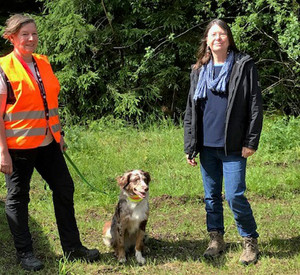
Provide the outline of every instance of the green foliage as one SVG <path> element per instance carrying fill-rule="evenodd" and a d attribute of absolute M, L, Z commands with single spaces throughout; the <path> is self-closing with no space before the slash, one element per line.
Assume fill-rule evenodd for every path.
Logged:
<path fill-rule="evenodd" d="M 248 6 L 245 14 L 238 16 L 232 24 L 232 28 L 236 43 L 240 49 L 247 52 L 251 51 L 259 69 L 265 103 L 269 111 L 279 110 L 284 113 L 296 115 L 300 115 L 300 95 L 299 91 L 300 85 L 300 64 L 299 60 L 300 54 L 300 45 L 299 4 L 295 1 L 285 0 L 281 1 L 277 0 L 257 0 L 251 2 L 244 0 L 242 2 Z"/>
<path fill-rule="evenodd" d="M 35 17 L 37 21 L 40 37 L 39 52 L 49 55 L 62 87 L 60 98 L 62 107 L 61 114 L 65 121 L 84 124 L 88 121 L 110 115 L 135 123 L 160 119 L 164 116 L 181 117 L 184 111 L 189 85 L 190 65 L 195 62 L 195 56 L 201 36 L 208 22 L 215 17 L 223 18 L 231 25 L 237 46 L 252 56 L 256 62 L 259 70 L 266 109 L 271 112 L 278 110 L 283 113 L 296 115 L 300 114 L 299 74 L 300 70 L 299 61 L 300 48 L 299 43 L 300 32 L 299 23 L 299 5 L 296 0 L 256 0 L 252 1 L 240 0 L 205 1 L 187 0 L 157 0 L 153 1 L 141 0 L 73 0 L 39 0 L 44 6 L 43 13 Z"/>
<path fill-rule="evenodd" d="M 299 131 L 300 119 L 292 117 L 276 117 L 265 122 L 264 130 L 262 133 L 263 146 L 266 153 L 272 154 L 277 152 L 286 151 L 293 151 L 296 153 L 300 154 L 300 146 Z"/>
<path fill-rule="evenodd" d="M 189 83 L 188 79 L 190 64 L 194 62 L 194 54 L 198 45 L 199 32 L 196 28 L 197 24 L 196 14 L 201 10 L 202 16 L 206 20 L 211 16 L 218 16 L 207 9 L 202 9 L 208 5 L 194 0 L 184 1 L 147 1 L 143 0 L 133 1 L 104 1 L 84 0 L 80 1 L 62 0 L 42 0 L 45 8 L 43 14 L 37 18 L 41 43 L 39 51 L 49 55 L 62 85 L 61 101 L 65 109 L 62 113 L 68 120 L 71 116 L 73 121 L 85 123 L 86 120 L 96 119 L 108 114 L 135 122 L 144 121 L 150 117 L 156 120 L 162 115 L 161 108 L 173 114 L 176 109 L 180 114 L 184 110 Z"/>
<path fill-rule="evenodd" d="M 65 128 L 70 157 L 78 166 L 88 180 L 99 189 L 106 191 L 113 197 L 118 191 L 114 178 L 127 170 L 141 168 L 151 172 L 154 187 L 152 191 L 153 196 L 160 196 L 164 194 L 171 194 L 175 196 L 197 196 L 203 193 L 203 189 L 198 168 L 193 168 L 187 165 L 183 151 L 183 125 L 175 126 L 171 119 L 163 119 L 158 122 L 138 127 L 120 119 L 115 119 L 111 116 L 107 116 L 99 120 L 88 122 L 88 127 L 76 126 Z M 247 186 L 250 191 L 265 197 L 292 198 L 294 194 L 300 192 L 300 143 L 299 138 L 300 118 L 288 117 L 265 117 L 259 149 L 248 161 L 247 180 Z M 98 203 L 103 204 L 102 200 L 107 201 L 106 197 L 100 194 Z M 83 181 L 73 172 L 77 183 Z M 90 189 L 83 183 L 85 191 Z"/>
<path fill-rule="evenodd" d="M 62 0 L 64 1 L 45 1 L 45 7 L 44 14 L 35 18 L 39 27 L 40 41 L 40 52 L 46 54 L 50 53 L 50 60 L 53 65 L 61 84 L 61 95 L 60 102 L 65 108 L 75 119 L 88 114 L 92 118 L 93 114 L 97 112 L 98 100 L 91 105 L 88 97 L 92 97 L 91 90 L 92 86 L 100 85 L 100 75 L 95 63 L 91 57 L 93 51 L 92 46 L 92 41 L 95 28 L 93 25 L 87 23 L 81 14 L 76 14 L 76 1 Z M 97 97 L 96 93 L 94 96 Z"/>
<path fill-rule="evenodd" d="M 249 159 L 248 180 L 250 190 L 267 197 L 292 197 L 300 192 L 300 142 L 299 138 L 300 118 L 275 116 L 273 117 L 267 117 L 264 122 L 259 149 L 255 155 Z"/>

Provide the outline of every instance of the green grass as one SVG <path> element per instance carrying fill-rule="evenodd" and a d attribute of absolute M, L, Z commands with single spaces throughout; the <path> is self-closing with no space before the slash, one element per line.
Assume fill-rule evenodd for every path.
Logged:
<path fill-rule="evenodd" d="M 300 119 L 274 117 L 267 117 L 265 121 L 259 151 L 248 160 L 247 178 L 248 196 L 258 225 L 261 258 L 256 265 L 245 267 L 238 265 L 238 259 L 242 250 L 240 241 L 232 215 L 226 203 L 224 203 L 227 250 L 223 256 L 214 263 L 205 262 L 202 256 L 208 242 L 205 223 L 205 213 L 203 201 L 203 189 L 198 166 L 194 168 L 187 165 L 183 151 L 183 130 L 181 126 L 175 127 L 168 121 L 138 129 L 129 126 L 125 127 L 121 121 L 99 121 L 90 123 L 88 128 L 79 127 L 65 128 L 66 138 L 69 146 L 68 153 L 89 182 L 99 189 L 106 191 L 108 195 L 93 191 L 83 183 L 72 167 L 69 168 L 76 184 L 75 201 L 75 208 L 82 241 L 86 246 L 98 248 L 102 254 L 101 261 L 92 264 L 62 261 L 62 254 L 53 211 L 51 192 L 44 189 L 44 183 L 38 174 L 34 173 L 31 185 L 30 226 L 37 255 L 45 262 L 46 268 L 38 274 L 300 274 L 300 215 L 299 211 L 300 195 L 300 141 L 297 135 L 300 128 Z M 141 267 L 136 264 L 133 255 L 129 256 L 127 265 L 119 265 L 109 250 L 102 243 L 102 227 L 105 221 L 111 219 L 118 196 L 119 191 L 114 178 L 127 170 L 136 168 L 143 169 L 150 172 L 152 178 L 150 198 L 150 217 L 147 230 L 149 235 L 147 258 L 147 264 Z M 15 265 L 15 252 L 4 212 L 5 191 L 4 177 L 1 177 L 0 190 L 0 274 L 28 274 Z"/>

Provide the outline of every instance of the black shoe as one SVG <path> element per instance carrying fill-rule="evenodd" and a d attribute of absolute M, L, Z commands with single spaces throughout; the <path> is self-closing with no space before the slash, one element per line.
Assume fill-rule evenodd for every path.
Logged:
<path fill-rule="evenodd" d="M 84 260 L 89 262 L 93 262 L 100 259 L 100 254 L 98 250 L 96 249 L 89 249 L 83 246 L 79 247 L 70 251 L 64 251 L 64 254 L 67 259 L 71 261 L 79 259 L 80 260 Z"/>
<path fill-rule="evenodd" d="M 44 267 L 43 263 L 38 259 L 37 259 L 32 251 L 27 251 L 29 252 L 17 252 L 17 263 L 20 264 L 23 269 L 30 271 L 37 271 L 43 269 Z"/>

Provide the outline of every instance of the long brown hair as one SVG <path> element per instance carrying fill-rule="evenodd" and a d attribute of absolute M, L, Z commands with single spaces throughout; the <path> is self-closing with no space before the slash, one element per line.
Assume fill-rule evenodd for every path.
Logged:
<path fill-rule="evenodd" d="M 216 24 L 220 27 L 226 31 L 228 37 L 229 45 L 230 50 L 237 52 L 239 51 L 236 46 L 233 37 L 231 30 L 225 21 L 224 21 L 220 19 L 212 19 L 214 20 L 210 21 L 206 28 L 201 40 L 200 46 L 197 53 L 197 61 L 193 69 L 197 69 L 203 65 L 208 63 L 211 57 L 211 52 L 207 45 L 206 39 L 209 31 L 211 27 L 215 24 Z"/>

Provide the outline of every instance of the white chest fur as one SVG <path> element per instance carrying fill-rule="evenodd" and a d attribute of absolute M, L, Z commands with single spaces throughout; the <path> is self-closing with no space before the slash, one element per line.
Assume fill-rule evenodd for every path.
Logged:
<path fill-rule="evenodd" d="M 127 205 L 131 208 L 132 212 L 131 216 L 129 218 L 129 225 L 127 229 L 129 233 L 133 233 L 137 231 L 139 227 L 141 222 L 148 219 L 148 208 L 149 208 L 147 199 L 144 199 L 144 200 L 138 203 L 129 201 Z"/>

